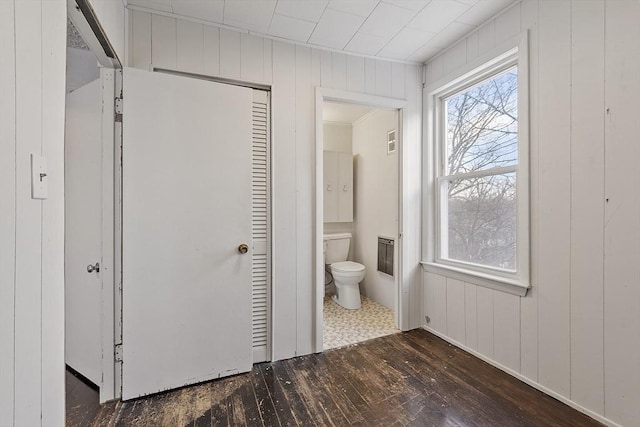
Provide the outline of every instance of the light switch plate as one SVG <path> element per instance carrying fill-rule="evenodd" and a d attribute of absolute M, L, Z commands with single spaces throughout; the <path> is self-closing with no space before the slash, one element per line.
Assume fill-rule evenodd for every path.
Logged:
<path fill-rule="evenodd" d="M 31 197 L 34 199 L 47 199 L 48 195 L 48 187 L 47 164 L 46 158 L 40 155 L 35 154 L 31 154 L 31 176 L 32 174 Z"/>

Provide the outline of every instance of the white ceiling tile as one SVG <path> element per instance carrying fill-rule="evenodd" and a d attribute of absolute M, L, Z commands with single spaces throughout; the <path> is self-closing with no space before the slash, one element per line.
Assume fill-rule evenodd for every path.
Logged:
<path fill-rule="evenodd" d="M 358 33 L 356 33 L 351 40 L 344 50 L 357 53 L 371 55 L 376 55 L 381 48 L 386 44 L 388 40 L 386 38 L 369 35 Z"/>
<path fill-rule="evenodd" d="M 404 28 L 401 32 L 392 39 L 378 54 L 379 56 L 397 59 L 405 59 L 421 47 L 429 40 L 437 34 L 417 29 L 409 28 Z"/>
<path fill-rule="evenodd" d="M 342 49 L 350 40 L 362 24 L 365 18 L 358 16 L 330 9 L 326 9 L 309 40 L 310 43 L 331 48 Z"/>
<path fill-rule="evenodd" d="M 302 42 L 307 42 L 315 26 L 314 22 L 311 22 L 282 15 L 276 13 L 273 17 L 269 30 L 269 34 L 275 36 Z"/>
<path fill-rule="evenodd" d="M 329 3 L 328 8 L 360 16 L 367 17 L 374 9 L 379 2 L 379 0 L 331 0 Z"/>
<path fill-rule="evenodd" d="M 191 18 L 196 18 L 215 23 L 223 23 L 240 29 L 270 34 L 284 39 L 392 59 L 407 59 L 421 62 L 433 56 L 471 30 L 518 0 L 127 0 L 130 5 Z"/>
<path fill-rule="evenodd" d="M 412 20 L 408 26 L 412 28 L 418 28 L 423 30 L 437 33 L 441 31 L 467 11 L 471 6 L 449 0 L 433 0 Z"/>
<path fill-rule="evenodd" d="M 234 26 L 245 29 L 266 33 L 269 27 L 274 11 L 276 4 L 276 0 L 233 0 L 231 1 L 225 1 L 224 16 L 224 24 Z"/>
<path fill-rule="evenodd" d="M 382 0 L 385 2 L 396 6 L 415 11 L 417 12 L 426 6 L 431 0 Z"/>
<path fill-rule="evenodd" d="M 361 33 L 380 37 L 391 38 L 401 30 L 412 18 L 415 14 L 415 12 L 399 7 L 391 5 L 387 3 L 380 3 L 375 9 L 362 26 L 359 31 Z"/>
<path fill-rule="evenodd" d="M 444 30 L 429 40 L 413 54 L 406 59 L 418 62 L 425 62 L 439 52 L 452 44 L 463 36 L 471 31 L 474 27 L 469 25 L 453 22 Z"/>
<path fill-rule="evenodd" d="M 129 5 L 137 6 L 154 10 L 172 13 L 171 0 L 127 0 Z"/>
<path fill-rule="evenodd" d="M 306 0 L 302 1 L 298 0 L 278 0 L 275 12 L 282 15 L 313 22 L 318 22 L 327 5 L 330 1 L 326 0 Z"/>
<path fill-rule="evenodd" d="M 484 0 L 478 2 L 462 15 L 457 18 L 456 21 L 462 23 L 475 26 L 480 25 L 498 12 L 514 2 L 514 0 Z"/>
<path fill-rule="evenodd" d="M 224 0 L 173 0 L 172 2 L 173 12 L 178 15 L 195 18 L 217 23 L 222 23 L 223 21 Z"/>

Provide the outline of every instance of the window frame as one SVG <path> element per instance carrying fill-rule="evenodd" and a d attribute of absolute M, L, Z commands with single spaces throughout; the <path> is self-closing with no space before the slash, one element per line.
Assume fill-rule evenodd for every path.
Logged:
<path fill-rule="evenodd" d="M 425 127 L 426 147 L 424 155 L 424 184 L 423 257 L 422 265 L 426 271 L 443 275 L 479 285 L 523 296 L 530 287 L 530 272 L 529 149 L 528 42 L 526 33 L 517 39 L 482 56 L 454 74 L 447 75 L 425 89 Z M 516 173 L 516 269 L 512 271 L 490 266 L 449 259 L 442 256 L 443 241 L 447 239 L 447 233 L 443 231 L 443 218 L 447 219 L 446 202 L 442 199 L 448 195 L 441 188 L 454 177 L 493 176 L 502 173 Z M 446 99 L 506 71 L 517 66 L 518 101 L 518 161 L 516 165 L 495 167 L 466 173 L 449 175 L 447 170 L 446 109 Z"/>

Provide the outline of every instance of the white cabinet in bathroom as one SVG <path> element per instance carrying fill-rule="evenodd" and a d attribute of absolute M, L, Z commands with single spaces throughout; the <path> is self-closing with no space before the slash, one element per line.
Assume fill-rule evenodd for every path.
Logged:
<path fill-rule="evenodd" d="M 345 153 L 333 151 L 324 151 L 323 173 L 324 179 L 323 184 L 324 192 L 324 222 L 353 222 L 353 157 L 351 153 Z"/>

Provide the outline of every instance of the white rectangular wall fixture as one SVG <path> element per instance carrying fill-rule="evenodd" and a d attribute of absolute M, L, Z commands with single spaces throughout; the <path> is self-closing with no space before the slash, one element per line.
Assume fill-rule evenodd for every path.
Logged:
<path fill-rule="evenodd" d="M 383 237 L 378 236 L 378 259 L 377 270 L 382 273 L 386 274 L 392 277 L 394 276 L 394 246 L 395 242 L 394 239 Z"/>

